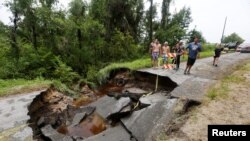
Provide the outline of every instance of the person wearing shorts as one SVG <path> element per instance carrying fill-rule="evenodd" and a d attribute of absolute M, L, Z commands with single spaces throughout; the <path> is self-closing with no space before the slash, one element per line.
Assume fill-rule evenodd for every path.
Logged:
<path fill-rule="evenodd" d="M 185 71 L 184 70 L 184 74 L 190 74 L 190 71 L 195 62 L 198 55 L 202 48 L 200 43 L 197 41 L 199 41 L 198 37 L 195 37 L 194 40 L 194 42 L 190 43 L 187 47 L 188 51 L 189 49 L 188 59 Z"/>
<path fill-rule="evenodd" d="M 162 47 L 161 52 L 163 63 L 163 69 L 168 67 L 168 54 L 170 49 L 169 48 L 167 40 L 166 43 L 165 41 Z"/>
<path fill-rule="evenodd" d="M 154 68 L 158 67 L 158 59 L 160 51 L 161 45 L 158 40 L 156 40 L 156 44 L 153 46 L 152 53 L 152 58 L 154 63 L 152 64 L 154 64 Z"/>
<path fill-rule="evenodd" d="M 218 65 L 219 58 L 221 54 L 221 52 L 223 49 L 221 46 L 221 44 L 217 44 L 216 49 L 214 51 L 214 55 L 213 66 L 217 67 Z"/>

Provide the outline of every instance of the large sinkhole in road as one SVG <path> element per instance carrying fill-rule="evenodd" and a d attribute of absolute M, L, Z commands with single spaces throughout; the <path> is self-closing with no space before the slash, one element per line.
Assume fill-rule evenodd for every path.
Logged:
<path fill-rule="evenodd" d="M 46 140 L 50 141 L 57 140 L 71 140 L 84 139 L 98 134 L 109 128 L 116 126 L 116 123 L 120 121 L 121 118 L 128 116 L 134 111 L 140 110 L 151 105 L 140 102 L 140 97 L 160 91 L 163 94 L 167 96 L 177 85 L 177 84 L 167 77 L 157 76 L 149 73 L 136 71 L 131 71 L 127 69 L 118 69 L 112 71 L 106 82 L 96 90 L 89 88 L 88 85 L 79 84 L 82 96 L 77 99 L 73 99 L 57 91 L 54 87 L 50 87 L 48 90 L 43 92 L 35 98 L 28 108 L 30 119 L 28 122 L 33 131 L 33 138 L 41 141 Z M 108 97 L 112 98 L 114 104 L 112 109 L 107 113 L 109 114 L 98 113 L 94 104 L 91 103 L 94 103 L 98 105 L 99 101 L 103 103 Z M 112 106 L 113 103 L 109 102 Z"/>

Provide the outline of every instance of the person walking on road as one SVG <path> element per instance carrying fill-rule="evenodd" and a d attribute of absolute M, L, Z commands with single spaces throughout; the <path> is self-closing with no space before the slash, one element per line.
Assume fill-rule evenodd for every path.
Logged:
<path fill-rule="evenodd" d="M 214 55 L 213 66 L 217 67 L 218 65 L 219 58 L 221 54 L 221 51 L 223 51 L 223 47 L 222 49 L 221 44 L 217 44 L 216 47 L 216 49 L 214 51 Z"/>
<path fill-rule="evenodd" d="M 200 43 L 199 44 L 199 40 L 198 37 L 195 37 L 194 40 L 194 42 L 190 43 L 187 47 L 189 53 L 188 54 L 188 59 L 185 71 L 184 70 L 184 74 L 190 74 L 190 71 L 195 62 L 197 57 L 199 58 L 199 52 L 201 51 L 202 47 Z"/>

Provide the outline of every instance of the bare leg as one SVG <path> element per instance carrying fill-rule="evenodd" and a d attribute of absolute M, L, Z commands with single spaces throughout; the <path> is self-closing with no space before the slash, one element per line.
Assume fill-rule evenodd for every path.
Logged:
<path fill-rule="evenodd" d="M 187 73 L 190 74 L 190 71 L 192 67 L 192 65 L 190 65 L 188 69 Z"/>
<path fill-rule="evenodd" d="M 215 65 L 215 62 L 216 58 L 214 56 L 213 65 Z"/>
<path fill-rule="evenodd" d="M 219 59 L 219 58 L 217 58 L 219 57 L 215 58 L 215 64 L 217 67 Z"/>
<path fill-rule="evenodd" d="M 188 67 L 189 69 L 189 64 L 188 66 L 187 64 L 184 72 L 185 75 L 187 71 Z"/>

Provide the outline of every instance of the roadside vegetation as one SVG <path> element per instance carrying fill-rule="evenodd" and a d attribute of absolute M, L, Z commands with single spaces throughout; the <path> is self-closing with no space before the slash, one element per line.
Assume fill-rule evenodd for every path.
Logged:
<path fill-rule="evenodd" d="M 226 77 L 218 83 L 217 84 L 217 85 L 208 91 L 207 97 L 211 100 L 212 100 L 223 97 L 226 98 L 231 90 L 230 88 L 230 84 L 234 84 L 243 85 L 248 85 L 248 83 L 246 83 L 246 78 L 244 76 L 245 73 L 247 73 L 247 71 L 250 71 L 250 66 L 249 62 L 248 64 L 242 67 L 238 68 L 238 72 Z"/>
<path fill-rule="evenodd" d="M 139 59 L 137 59 L 133 61 L 118 63 L 112 63 L 109 65 L 100 70 L 96 75 L 98 75 L 95 77 L 99 80 L 97 81 L 100 82 L 108 77 L 110 72 L 111 71 L 115 69 L 123 68 L 127 68 L 131 70 L 135 70 L 143 68 L 151 67 L 151 63 L 150 54 L 144 56 Z M 213 56 L 214 54 L 215 44 L 203 44 L 203 50 L 200 54 L 200 58 L 204 58 Z M 189 56 L 185 55 L 181 57 L 181 60 L 182 62 L 187 61 L 188 57 Z M 159 59 L 161 65 L 162 62 L 161 57 Z M 171 63 L 170 61 L 169 59 L 169 63 Z"/>
<path fill-rule="evenodd" d="M 202 104 L 196 107 L 191 108 L 188 112 L 181 116 L 175 118 L 172 130 L 168 131 L 164 131 L 156 137 L 155 141 L 165 141 L 188 140 L 207 140 L 207 130 L 208 125 L 217 124 L 224 125 L 236 125 L 240 124 L 247 125 L 250 123 L 250 113 L 249 109 L 250 91 L 249 89 L 250 85 L 250 63 L 248 63 L 243 66 L 238 67 L 233 74 L 227 76 L 214 86 L 207 94 L 207 98 L 205 98 Z"/>
<path fill-rule="evenodd" d="M 14 94 L 24 93 L 31 92 L 35 90 L 41 90 L 47 88 L 51 83 L 51 81 L 42 79 L 27 80 L 25 79 L 12 79 L 4 80 L 0 79 L 0 96 L 6 96 Z"/>
<path fill-rule="evenodd" d="M 57 0 L 40 1 L 32 0 L 27 1 L 19 0 L 6 0 L 4 6 L 10 9 L 12 22 L 7 26 L 0 21 L 0 79 L 7 82 L 21 79 L 25 83 L 29 84 L 29 81 L 34 81 L 39 78 L 43 80 L 52 80 L 52 82 L 56 82 L 55 86 L 66 88 L 67 87 L 70 92 L 75 84 L 83 82 L 93 85 L 99 84 L 101 78 L 105 78 L 110 70 L 114 68 L 124 67 L 132 69 L 136 69 L 150 66 L 150 60 L 148 54 L 149 43 L 156 37 L 161 43 L 168 41 L 171 48 L 181 39 L 192 41 L 194 36 L 198 36 L 205 45 L 206 41 L 200 32 L 194 29 L 189 32 L 188 28 L 192 20 L 190 8 L 184 7 L 179 11 L 174 13 L 170 13 L 171 0 L 163 0 L 162 7 L 162 17 L 157 18 L 157 6 L 151 1 L 149 2 L 150 8 L 145 8 L 143 0 L 134 1 L 124 0 L 104 0 L 100 2 L 99 0 L 71 0 L 67 9 L 58 8 Z M 213 45 L 204 46 L 205 50 L 201 53 L 201 57 L 207 57 L 212 55 L 212 51 Z M 126 9 L 118 8 L 116 7 L 126 7 Z"/>

